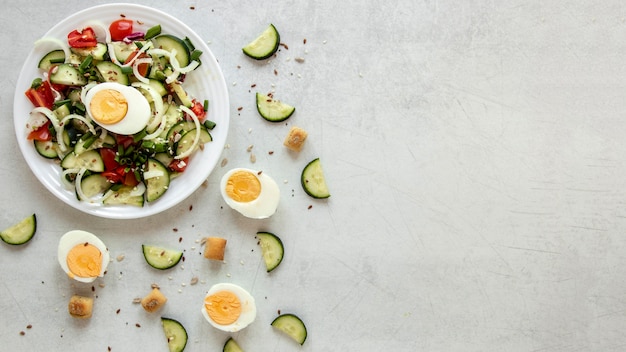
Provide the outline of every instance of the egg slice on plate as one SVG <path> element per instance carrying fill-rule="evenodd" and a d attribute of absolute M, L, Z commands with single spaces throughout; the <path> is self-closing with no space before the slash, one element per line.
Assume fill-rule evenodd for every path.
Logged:
<path fill-rule="evenodd" d="M 114 133 L 127 135 L 134 134 L 145 128 L 151 116 L 151 109 L 149 103 L 140 91 L 132 87 L 113 82 L 106 82 L 95 85 L 86 93 L 84 103 L 88 114 L 94 122 L 109 131 Z"/>
<path fill-rule="evenodd" d="M 58 259 L 62 268 L 70 278 L 82 282 L 92 282 L 98 277 L 103 277 L 110 259 L 109 252 L 103 242 L 97 237 L 91 233 L 80 230 L 74 230 L 68 232 L 61 237 L 58 248 Z"/>
<path fill-rule="evenodd" d="M 212 286 L 205 297 L 202 309 L 202 313 L 206 320 L 214 327 L 223 331 L 232 332 L 236 332 L 246 327 L 253 322 L 256 316 L 256 307 L 254 298 L 244 289 L 237 285 L 229 283 L 220 283 Z"/>
<path fill-rule="evenodd" d="M 243 168 L 236 168 L 227 172 L 221 179 L 221 193 L 226 203 L 233 209 L 250 218 L 260 219 L 267 218 L 274 214 L 277 208 L 280 198 L 280 191 L 277 184 L 270 176 L 265 173 Z"/>

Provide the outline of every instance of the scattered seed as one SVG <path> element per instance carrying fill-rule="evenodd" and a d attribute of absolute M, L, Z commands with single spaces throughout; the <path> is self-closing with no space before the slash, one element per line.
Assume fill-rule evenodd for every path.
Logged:
<path fill-rule="evenodd" d="M 195 10 L 195 6 L 190 6 L 190 10 Z"/>
<path fill-rule="evenodd" d="M 190 281 L 190 285 L 194 285 L 198 283 L 199 280 L 198 277 L 192 277 L 192 279 Z"/>
<path fill-rule="evenodd" d="M 277 75 L 278 75 L 278 71 L 275 69 L 274 70 L 274 74 Z"/>
<path fill-rule="evenodd" d="M 310 209 L 314 206 L 310 205 L 309 204 L 308 209 Z"/>
<path fill-rule="evenodd" d="M 306 44 L 307 43 L 307 39 L 305 37 L 303 40 L 303 44 Z"/>
<path fill-rule="evenodd" d="M 305 59 L 302 57 L 296 57 L 294 60 L 299 63 L 304 63 Z"/>
<path fill-rule="evenodd" d="M 173 232 L 178 232 L 178 228 L 173 228 L 173 230 L 172 228 Z"/>
<path fill-rule="evenodd" d="M 221 167 L 223 167 L 228 163 L 228 159 L 227 158 L 223 158 L 220 164 Z"/>
<path fill-rule="evenodd" d="M 256 83 L 255 83 L 251 85 L 251 88 L 255 88 L 256 87 Z"/>
<path fill-rule="evenodd" d="M 25 334 L 25 332 L 24 331 L 20 331 L 19 335 L 20 334 L 22 336 L 26 335 Z"/>
<path fill-rule="evenodd" d="M 274 153 L 274 151 L 269 151 L 268 153 L 269 155 L 273 155 Z"/>
<path fill-rule="evenodd" d="M 123 260 L 124 260 L 125 256 L 124 254 L 121 254 L 117 256 L 116 259 L 119 262 Z"/>
<path fill-rule="evenodd" d="M 258 170 L 257 175 L 261 175 L 263 171 L 261 171 L 263 170 L 259 171 Z"/>
<path fill-rule="evenodd" d="M 29 323 L 26 327 L 27 329 L 31 329 L 32 327 L 31 323 L 30 325 Z"/>
<path fill-rule="evenodd" d="M 242 111 L 243 109 L 243 107 L 241 106 L 237 108 L 238 111 Z"/>
<path fill-rule="evenodd" d="M 116 311 L 116 314 L 119 314 L 121 310 L 121 309 L 118 308 Z"/>
<path fill-rule="evenodd" d="M 142 326 L 138 323 L 137 323 L 134 325 L 138 328 L 139 328 Z"/>
<path fill-rule="evenodd" d="M 281 313 L 281 311 L 279 308 L 277 311 L 278 315 L 282 314 Z"/>
<path fill-rule="evenodd" d="M 158 284 L 154 283 L 152 283 L 151 285 L 151 289 L 152 288 L 160 289 L 160 286 Z"/>
<path fill-rule="evenodd" d="M 99 285 L 97 285 L 101 288 L 104 288 L 105 286 L 105 284 L 103 283 L 99 283 Z"/>
<path fill-rule="evenodd" d="M 92 285 L 91 288 L 92 292 L 95 292 L 95 286 Z"/>
<path fill-rule="evenodd" d="M 181 243 L 183 239 L 182 237 L 179 237 L 179 241 L 178 239 L 179 243 Z"/>

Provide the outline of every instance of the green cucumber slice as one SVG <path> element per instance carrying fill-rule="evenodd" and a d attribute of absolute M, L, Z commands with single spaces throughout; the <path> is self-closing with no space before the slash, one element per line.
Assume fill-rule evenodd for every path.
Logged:
<path fill-rule="evenodd" d="M 154 201 L 161 197 L 169 188 L 170 180 L 169 170 L 159 161 L 153 158 L 149 158 L 144 173 L 146 188 L 146 200 L 150 202 Z M 158 174 L 157 176 L 151 175 L 151 173 Z M 150 178 L 145 178 L 147 174 Z"/>
<path fill-rule="evenodd" d="M 97 174 L 91 174 L 82 178 L 81 183 L 81 188 L 84 195 L 88 199 L 93 197 L 97 195 L 101 195 L 109 189 L 112 185 L 105 176 L 101 174 L 95 173 Z"/>
<path fill-rule="evenodd" d="M 103 82 L 115 82 L 124 85 L 129 85 L 130 83 L 128 75 L 123 72 L 121 67 L 112 62 L 106 61 L 101 61 L 96 64 L 95 67 Z"/>
<path fill-rule="evenodd" d="M 326 183 L 325 178 L 320 160 L 317 158 L 307 164 L 303 170 L 301 176 L 301 183 L 304 190 L 307 194 L 314 198 L 321 199 L 331 197 Z"/>
<path fill-rule="evenodd" d="M 195 128 L 185 133 L 184 133 L 180 140 L 176 144 L 175 155 L 180 155 L 186 152 L 193 146 L 193 142 L 195 138 L 196 132 Z M 212 137 L 208 131 L 202 127 L 200 129 L 200 138 L 198 144 L 196 148 L 200 145 L 207 143 L 212 141 Z"/>
<path fill-rule="evenodd" d="M 304 344 L 307 337 L 307 330 L 305 325 L 301 319 L 297 316 L 293 314 L 288 313 L 286 314 L 282 314 L 275 318 L 271 324 L 274 327 L 280 331 L 286 334 L 301 345 Z"/>
<path fill-rule="evenodd" d="M 104 199 L 103 204 L 108 205 L 130 205 L 139 207 L 143 207 L 144 203 L 144 198 L 143 194 L 139 195 L 135 195 L 135 187 L 127 186 L 122 186 L 112 192 L 114 193 Z"/>
<path fill-rule="evenodd" d="M 35 148 L 39 155 L 49 159 L 53 159 L 58 158 L 58 144 L 52 140 L 44 141 L 34 140 L 34 144 Z"/>
<path fill-rule="evenodd" d="M 84 75 L 80 73 L 78 69 L 74 65 L 65 63 L 57 66 L 53 69 L 49 77 L 51 83 L 69 86 L 83 86 L 87 84 L 87 80 Z"/>
<path fill-rule="evenodd" d="M 289 118 L 295 111 L 295 107 L 275 99 L 267 95 L 257 92 L 256 95 L 256 100 L 257 110 L 262 117 L 266 120 L 272 122 L 280 122 L 285 120 Z"/>
<path fill-rule="evenodd" d="M 230 338 L 225 342 L 223 349 L 223 352 L 243 352 L 243 350 L 238 344 L 232 337 L 228 337 Z"/>
<path fill-rule="evenodd" d="M 279 33 L 273 24 L 270 24 L 259 36 L 242 48 L 244 54 L 256 60 L 261 60 L 269 58 L 277 51 L 280 44 L 280 37 Z"/>
<path fill-rule="evenodd" d="M 162 34 L 152 39 L 154 44 L 154 48 L 160 48 L 166 50 L 170 52 L 174 49 L 176 52 L 175 57 L 178 61 L 180 67 L 187 67 L 190 63 L 190 52 L 189 48 L 185 42 L 181 39 L 173 35 L 167 34 Z"/>
<path fill-rule="evenodd" d="M 270 272 L 276 268 L 281 262 L 283 258 L 284 254 L 284 247 L 282 242 L 280 238 L 273 233 L 265 232 L 257 232 L 257 237 L 259 241 L 259 245 L 261 246 L 262 255 L 265 263 L 267 272 Z"/>
<path fill-rule="evenodd" d="M 65 52 L 59 49 L 58 50 L 54 50 L 48 53 L 40 60 L 38 64 L 38 68 L 44 71 L 48 71 L 52 65 L 55 65 L 60 63 L 64 63 L 65 59 Z"/>
<path fill-rule="evenodd" d="M 142 247 L 143 254 L 146 261 L 149 265 L 157 269 L 161 270 L 165 270 L 173 267 L 178 264 L 182 257 L 183 253 L 182 251 L 171 249 L 167 249 L 159 246 L 147 245 L 143 244 Z"/>
<path fill-rule="evenodd" d="M 85 168 L 88 170 L 95 172 L 104 172 L 104 163 L 101 156 L 98 151 L 94 150 L 88 150 L 77 155 L 73 152 L 67 154 L 62 161 L 61 166 L 65 169 L 77 168 L 75 169 Z"/>
<path fill-rule="evenodd" d="M 36 231 L 37 225 L 36 215 L 32 214 L 13 225 L 5 229 L 0 232 L 0 239 L 6 243 L 12 245 L 20 245 L 26 243 L 31 240 L 34 235 Z"/>
<path fill-rule="evenodd" d="M 182 324 L 176 320 L 171 318 L 161 317 L 161 321 L 163 329 L 165 335 L 167 340 L 168 346 L 170 352 L 182 352 L 185 348 L 187 343 L 188 337 L 186 330 Z"/>

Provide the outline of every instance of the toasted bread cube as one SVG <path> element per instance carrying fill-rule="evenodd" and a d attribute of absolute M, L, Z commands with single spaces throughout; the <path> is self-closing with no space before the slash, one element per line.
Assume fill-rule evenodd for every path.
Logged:
<path fill-rule="evenodd" d="M 73 295 L 70 299 L 68 307 L 69 314 L 73 317 L 81 319 L 86 319 L 92 317 L 93 303 L 94 299 L 90 297 L 86 297 L 75 295 Z"/>
<path fill-rule="evenodd" d="M 293 126 L 286 137 L 283 144 L 289 149 L 297 152 L 301 151 L 308 134 L 305 130 L 295 126 Z"/>
<path fill-rule="evenodd" d="M 158 310 L 166 303 L 167 299 L 159 289 L 155 287 L 149 294 L 142 298 L 141 303 L 142 307 L 148 312 L 154 312 Z"/>
<path fill-rule="evenodd" d="M 217 237 L 208 237 L 205 244 L 204 257 L 208 259 L 215 260 L 223 260 L 224 256 L 225 248 L 227 241 L 226 239 Z"/>

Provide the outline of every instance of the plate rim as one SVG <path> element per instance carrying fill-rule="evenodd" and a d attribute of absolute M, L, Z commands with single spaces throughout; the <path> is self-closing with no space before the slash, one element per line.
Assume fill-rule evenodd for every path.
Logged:
<path fill-rule="evenodd" d="M 27 88 L 32 80 L 40 75 L 35 66 L 29 66 L 37 52 L 37 47 L 33 46 L 25 58 L 16 81 L 13 102 L 13 119 L 15 134 L 20 151 L 29 168 L 36 178 L 47 190 L 64 203 L 84 213 L 101 218 L 114 219 L 139 219 L 158 214 L 174 207 L 193 194 L 208 178 L 215 169 L 225 146 L 230 122 L 230 107 L 229 94 L 222 68 L 208 45 L 197 33 L 181 20 L 161 10 L 148 6 L 137 4 L 112 3 L 92 6 L 72 13 L 53 25 L 39 38 L 50 37 L 65 39 L 53 34 L 66 26 L 78 27 L 91 21 L 97 20 L 107 24 L 129 12 L 128 18 L 136 21 L 153 16 L 158 17 L 158 22 L 148 24 L 146 28 L 160 23 L 162 27 L 171 27 L 191 38 L 196 47 L 203 51 L 202 67 L 211 66 L 204 76 L 201 71 L 187 77 L 198 81 L 197 84 L 203 88 L 208 87 L 220 97 L 216 105 L 209 95 L 198 99 L 210 99 L 209 111 L 217 115 L 219 133 L 212 133 L 214 138 L 209 147 L 210 153 L 216 156 L 212 158 L 208 154 L 206 167 L 196 170 L 194 175 L 182 174 L 178 179 L 183 178 L 188 187 L 176 191 L 174 196 L 159 199 L 153 203 L 147 203 L 142 207 L 118 205 L 112 206 L 97 205 L 79 201 L 73 197 L 73 191 L 63 189 L 53 182 L 49 174 L 54 172 L 60 181 L 61 169 L 59 165 L 36 154 L 33 147 L 25 138 L 25 121 L 33 107 L 24 108 L 24 102 L 29 102 L 23 93 Z M 94 13 L 101 11 L 111 11 L 113 8 L 120 16 L 111 19 L 108 14 L 95 18 Z M 173 189 L 165 193 L 164 197 L 172 193 Z M 37 158 L 31 158 L 34 152 Z M 164 30 L 166 34 L 171 30 Z M 30 75 L 35 72 L 35 76 Z"/>

